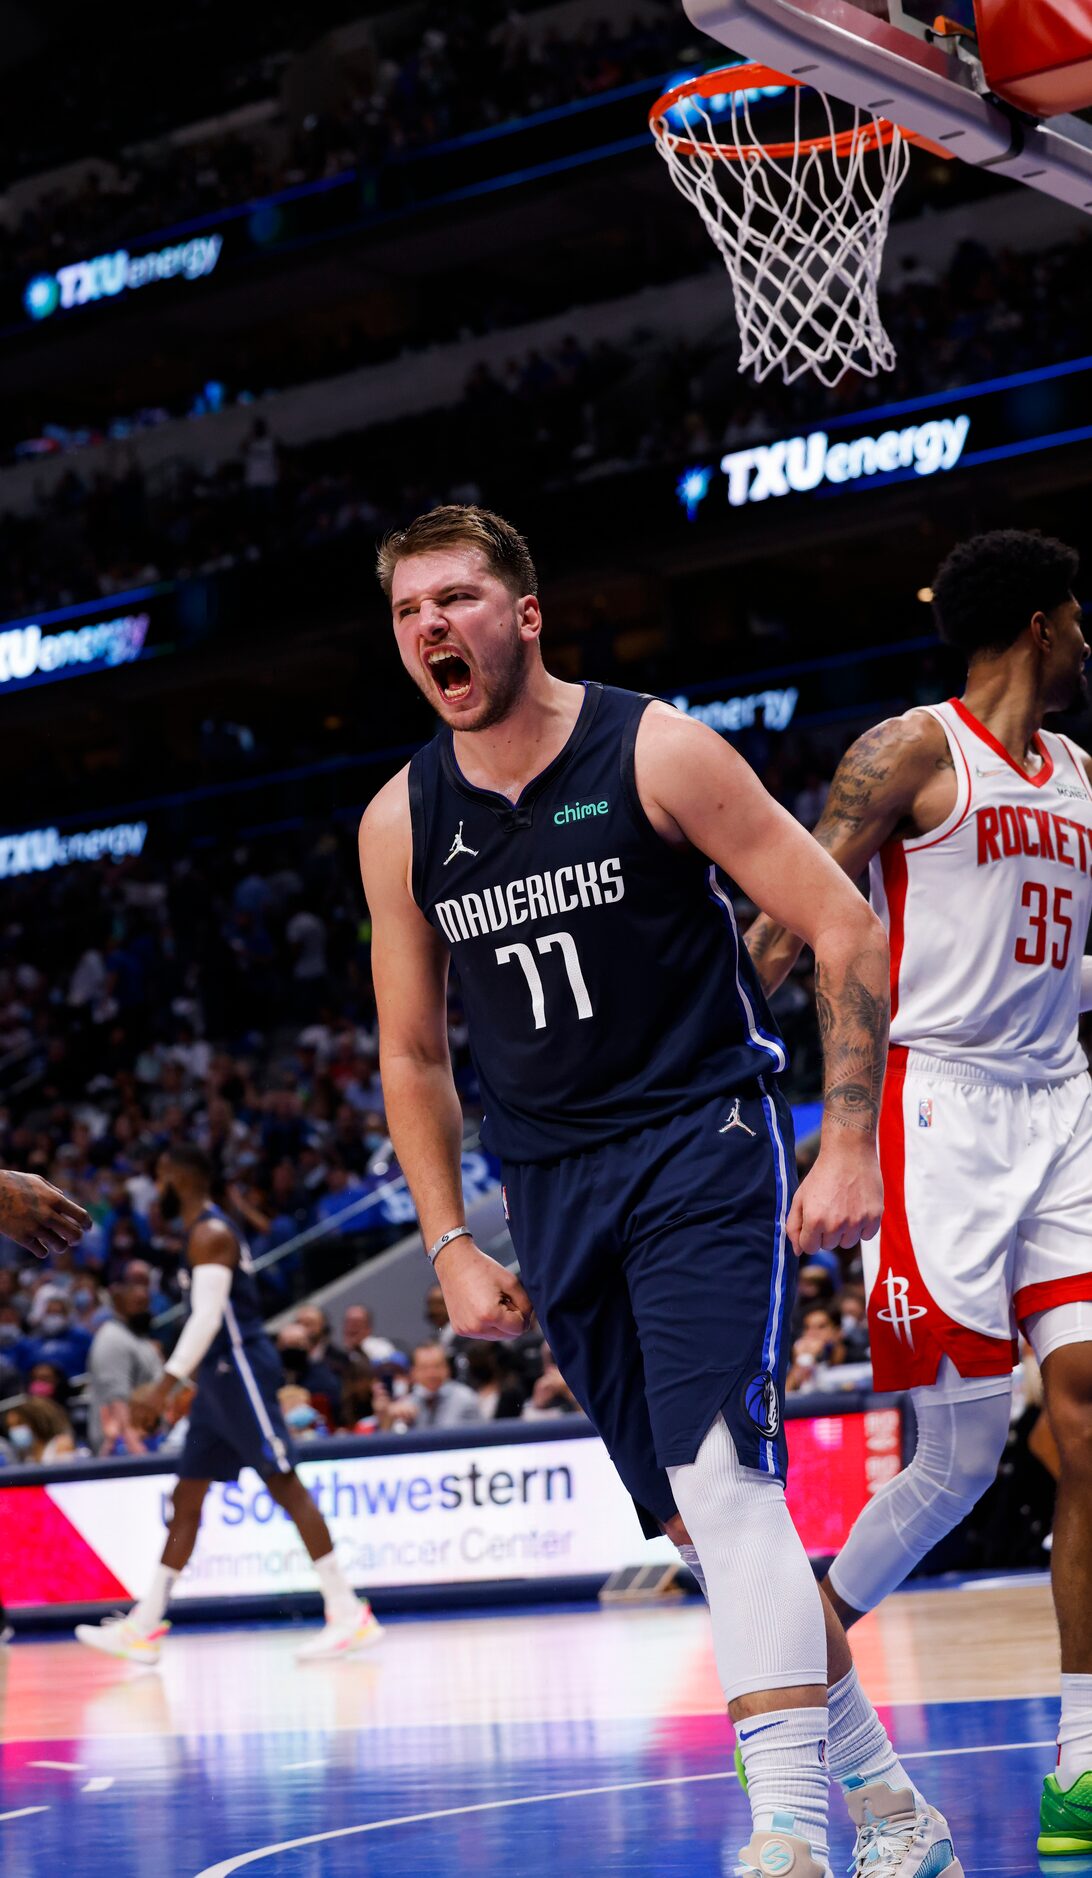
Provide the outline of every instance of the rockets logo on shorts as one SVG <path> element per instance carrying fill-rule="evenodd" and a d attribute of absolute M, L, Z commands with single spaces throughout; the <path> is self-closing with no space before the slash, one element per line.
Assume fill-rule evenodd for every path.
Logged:
<path fill-rule="evenodd" d="M 913 1350 L 912 1322 L 928 1314 L 925 1305 L 911 1304 L 909 1300 L 909 1279 L 889 1270 L 879 1287 L 887 1298 L 887 1308 L 879 1310 L 876 1314 L 880 1321 L 891 1324 L 897 1338 L 905 1340 L 908 1347 Z"/>
<path fill-rule="evenodd" d="M 918 1124 L 920 1128 L 931 1128 L 933 1124 L 933 1103 L 931 1098 L 927 1099 L 922 1098 L 919 1102 L 918 1109 Z"/>

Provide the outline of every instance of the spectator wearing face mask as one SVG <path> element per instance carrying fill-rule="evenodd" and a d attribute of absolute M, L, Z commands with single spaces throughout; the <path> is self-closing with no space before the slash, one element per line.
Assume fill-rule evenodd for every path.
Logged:
<path fill-rule="evenodd" d="M 50 1294 L 37 1319 L 36 1334 L 27 1337 L 15 1352 L 15 1360 L 25 1374 L 36 1364 L 54 1364 L 69 1379 L 85 1372 L 93 1339 L 88 1332 L 73 1323 L 69 1301 L 61 1291 L 50 1288 Z"/>
<path fill-rule="evenodd" d="M 123 1274 L 130 1262 L 141 1259 L 145 1249 L 145 1239 L 134 1216 L 123 1212 L 114 1222 L 107 1238 L 106 1274 L 108 1283 L 113 1286 Z"/>
<path fill-rule="evenodd" d="M 69 1458 L 75 1454 L 75 1442 L 71 1425 L 63 1410 L 55 1403 L 44 1399 L 25 1397 L 7 1411 L 4 1430 L 5 1438 L 21 1464 L 43 1466 Z"/>
<path fill-rule="evenodd" d="M 27 1381 L 26 1393 L 31 1397 L 55 1401 L 67 1414 L 70 1393 L 69 1380 L 66 1374 L 54 1364 L 49 1362 L 38 1362 L 31 1367 Z"/>
<path fill-rule="evenodd" d="M 296 1384 L 287 1384 L 276 1393 L 286 1422 L 296 1440 L 308 1440 L 326 1432 L 318 1410 L 312 1402 L 308 1391 Z"/>
<path fill-rule="evenodd" d="M 297 1321 L 283 1327 L 277 1337 L 277 1348 L 282 1360 L 285 1386 L 295 1386 L 303 1389 L 328 1426 L 332 1428 L 336 1406 L 340 1399 L 341 1388 L 340 1379 L 334 1370 L 312 1356 L 312 1337 L 304 1325 Z"/>
<path fill-rule="evenodd" d="M 110 1316 L 109 1304 L 104 1300 L 90 1277 L 81 1276 L 77 1281 L 70 1295 L 73 1327 L 80 1329 L 93 1338 L 95 1332 Z"/>
<path fill-rule="evenodd" d="M 542 1344 L 542 1371 L 534 1384 L 530 1398 L 523 1406 L 522 1419 L 529 1421 L 555 1419 L 568 1414 L 580 1413 L 579 1405 L 560 1372 L 547 1345 Z"/>
<path fill-rule="evenodd" d="M 114 1315 L 95 1332 L 87 1364 L 90 1396 L 89 1436 L 93 1453 L 110 1452 L 120 1437 L 127 1452 L 140 1454 L 145 1451 L 139 1435 L 130 1425 L 129 1400 L 135 1387 L 156 1381 L 162 1372 L 163 1360 L 158 1346 L 151 1341 L 150 1268 L 143 1260 L 131 1260 L 112 1292 Z"/>
<path fill-rule="evenodd" d="M 870 1353 L 870 1342 L 865 1292 L 864 1287 L 854 1284 L 846 1285 L 836 1303 L 840 1314 L 840 1326 L 847 1353 L 847 1361 L 854 1363 L 868 1361 Z"/>
<path fill-rule="evenodd" d="M 0 1304 L 0 1398 L 17 1393 L 22 1387 L 22 1372 L 16 1359 L 16 1351 L 25 1341 L 23 1324 L 18 1309 L 12 1304 Z"/>
<path fill-rule="evenodd" d="M 500 1353 L 494 1343 L 477 1341 L 467 1345 L 465 1359 L 465 1380 L 476 1394 L 482 1417 L 489 1420 L 520 1417 L 526 1395 L 510 1369 L 506 1375 L 502 1370 Z"/>

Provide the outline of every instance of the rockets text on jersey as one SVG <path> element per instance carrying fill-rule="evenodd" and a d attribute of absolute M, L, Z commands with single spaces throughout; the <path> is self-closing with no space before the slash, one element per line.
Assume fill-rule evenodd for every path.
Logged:
<path fill-rule="evenodd" d="M 1028 774 L 958 699 L 929 708 L 945 732 L 955 770 L 957 800 L 943 825 L 920 838 L 888 841 L 871 864 L 871 900 L 888 928 L 891 950 L 892 1042 L 944 1059 L 969 1061 L 1001 1080 L 1060 1081 L 1086 1068 L 1078 1037 L 1080 961 L 1092 911 L 1092 793 L 1079 754 L 1062 735 L 1041 731 L 1035 741 L 1041 765 Z"/>

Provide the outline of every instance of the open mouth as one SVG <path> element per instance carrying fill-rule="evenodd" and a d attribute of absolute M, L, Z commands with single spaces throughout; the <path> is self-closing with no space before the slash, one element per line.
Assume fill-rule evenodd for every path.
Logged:
<path fill-rule="evenodd" d="M 444 700 L 449 703 L 459 702 L 469 696 L 472 686 L 472 675 L 468 662 L 451 647 L 434 648 L 426 656 L 426 662 L 432 679 Z"/>

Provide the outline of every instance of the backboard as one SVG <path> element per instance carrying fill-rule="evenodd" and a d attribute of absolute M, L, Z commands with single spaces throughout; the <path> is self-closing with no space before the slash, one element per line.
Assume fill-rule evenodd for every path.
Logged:
<path fill-rule="evenodd" d="M 971 40 L 958 32 L 937 34 L 931 25 L 938 13 L 968 28 L 974 15 L 969 0 L 786 0 L 682 0 L 691 23 L 740 57 L 757 61 L 832 96 L 880 114 L 913 131 L 950 156 L 988 168 L 1092 214 L 1092 126 L 1072 116 L 1035 120 L 1017 113 L 989 94 Z"/>

